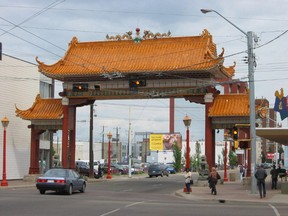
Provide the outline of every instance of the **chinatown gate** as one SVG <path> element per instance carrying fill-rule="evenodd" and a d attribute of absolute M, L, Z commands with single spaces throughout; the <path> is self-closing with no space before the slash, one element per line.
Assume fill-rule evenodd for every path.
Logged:
<path fill-rule="evenodd" d="M 170 32 L 161 34 L 145 31 L 142 35 L 137 27 L 134 38 L 131 31 L 124 35 L 106 36 L 106 41 L 86 42 L 79 42 L 77 38 L 73 38 L 64 57 L 52 65 L 47 65 L 36 58 L 40 73 L 52 79 L 63 81 L 63 91 L 59 94 L 63 99 L 41 99 L 38 95 L 32 107 L 26 110 L 20 110 L 16 107 L 16 114 L 23 119 L 31 121 L 31 149 L 29 174 L 39 174 L 39 135 L 47 130 L 53 131 L 62 130 L 62 167 L 75 169 L 76 108 L 92 104 L 97 100 L 132 99 L 159 98 L 170 98 L 170 103 L 175 98 L 184 98 L 190 102 L 199 103 L 205 105 L 205 153 L 209 167 L 215 166 L 215 130 L 232 128 L 236 124 L 249 124 L 249 97 L 246 83 L 232 81 L 235 72 L 234 65 L 230 67 L 224 67 L 224 48 L 218 56 L 216 47 L 209 32 L 205 29 L 200 36 L 171 37 Z M 215 85 L 224 85 L 224 91 L 223 95 L 216 89 Z M 249 128 L 243 128 L 243 137 L 249 138 Z M 174 121 L 170 113 L 170 128 Z M 242 132 L 238 131 L 240 136 Z"/>

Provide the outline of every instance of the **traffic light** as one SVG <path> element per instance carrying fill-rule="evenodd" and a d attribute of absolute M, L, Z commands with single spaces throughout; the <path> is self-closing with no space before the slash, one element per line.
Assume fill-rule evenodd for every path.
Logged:
<path fill-rule="evenodd" d="M 146 86 L 146 80 L 142 79 L 131 79 L 133 80 L 129 80 L 129 87 L 132 88 L 138 87 L 142 87 Z"/>
<path fill-rule="evenodd" d="M 237 127 L 233 127 L 232 132 L 232 136 L 233 140 L 238 140 L 238 128 Z"/>
<path fill-rule="evenodd" d="M 73 92 L 84 92 L 88 91 L 88 83 L 77 83 L 73 84 Z"/>

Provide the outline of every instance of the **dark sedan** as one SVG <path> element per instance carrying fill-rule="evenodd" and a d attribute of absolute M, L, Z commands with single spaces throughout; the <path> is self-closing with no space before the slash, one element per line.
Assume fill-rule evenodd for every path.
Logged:
<path fill-rule="evenodd" d="M 40 194 L 45 194 L 46 191 L 50 190 L 58 192 L 63 192 L 69 195 L 70 195 L 75 191 L 79 191 L 83 193 L 85 192 L 86 186 L 86 182 L 78 173 L 71 169 L 70 169 L 54 168 L 56 169 L 51 169 L 46 172 L 43 176 L 37 178 L 36 188 L 39 190 Z"/>
<path fill-rule="evenodd" d="M 167 169 L 166 170 L 166 166 L 161 164 L 162 165 L 158 164 L 152 164 L 154 165 L 150 165 L 148 169 L 148 174 L 150 178 L 154 176 L 156 177 L 161 176 L 162 178 L 165 174 L 168 178 L 169 174 L 169 173 Z"/>
<path fill-rule="evenodd" d="M 76 171 L 81 175 L 83 175 L 89 177 L 90 171 L 90 167 L 88 165 L 84 164 L 79 164 L 77 165 L 76 163 Z M 97 170 L 95 168 L 94 171 L 94 178 L 99 179 L 101 177 L 103 177 L 99 175 Z"/>

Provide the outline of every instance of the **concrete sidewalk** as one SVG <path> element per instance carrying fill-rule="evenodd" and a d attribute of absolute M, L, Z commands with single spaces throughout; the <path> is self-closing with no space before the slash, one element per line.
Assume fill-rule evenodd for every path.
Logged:
<path fill-rule="evenodd" d="M 182 189 L 176 191 L 176 195 L 183 197 L 190 200 L 206 200 L 224 202 L 230 201 L 251 202 L 255 202 L 278 203 L 283 203 L 288 204 L 288 194 L 281 194 L 281 181 L 278 181 L 278 190 L 271 190 L 271 185 L 270 176 L 268 176 L 266 182 L 266 197 L 261 199 L 258 191 L 254 194 L 251 193 L 251 185 L 244 185 L 240 180 L 231 182 L 232 181 L 225 182 L 222 184 L 217 184 L 216 189 L 217 187 L 217 195 L 211 195 L 211 191 L 208 185 L 204 186 L 200 186 L 192 185 L 192 193 L 188 194 L 184 193 Z"/>

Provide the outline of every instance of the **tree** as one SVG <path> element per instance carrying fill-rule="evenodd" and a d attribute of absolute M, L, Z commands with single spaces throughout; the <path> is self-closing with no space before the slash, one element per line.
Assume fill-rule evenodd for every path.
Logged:
<path fill-rule="evenodd" d="M 180 147 L 176 144 L 174 144 L 173 147 L 173 154 L 174 160 L 173 164 L 176 171 L 177 172 L 179 172 L 182 166 L 181 163 L 181 151 Z"/>
<path fill-rule="evenodd" d="M 235 152 L 231 151 L 230 150 L 228 155 L 229 161 L 229 163 L 231 167 L 233 167 L 237 165 L 238 159 L 237 154 L 236 156 Z"/>
<path fill-rule="evenodd" d="M 200 144 L 197 140 L 196 142 L 196 146 L 195 147 L 196 153 L 192 156 L 190 162 L 191 160 L 191 168 L 195 169 L 197 171 L 199 170 L 201 158 L 201 149 Z"/>

